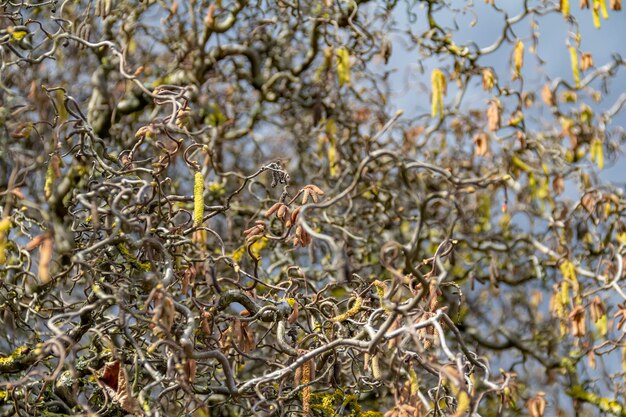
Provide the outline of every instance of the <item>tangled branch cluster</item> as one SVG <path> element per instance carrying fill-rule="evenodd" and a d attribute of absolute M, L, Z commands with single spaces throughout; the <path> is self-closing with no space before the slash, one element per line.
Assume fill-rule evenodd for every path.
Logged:
<path fill-rule="evenodd" d="M 524 407 L 531 417 L 542 417 L 548 406 L 557 414 L 563 395 L 600 410 L 623 414 L 624 370 L 618 368 L 624 350 L 623 259 L 626 249 L 623 190 L 599 179 L 594 168 L 619 160 L 624 132 L 612 124 L 626 100 L 623 93 L 601 111 L 585 96 L 602 101 L 601 86 L 619 77 L 626 62 L 618 56 L 598 68 L 580 48 L 580 36 L 568 40 L 574 83 L 557 76 L 541 79 L 543 104 L 525 84 L 525 44 L 516 34 L 519 23 L 561 13 L 573 34 L 580 24 L 560 5 L 527 1 L 517 16 L 488 1 L 503 27 L 491 45 L 481 46 L 457 36 L 459 22 L 474 6 L 458 9 L 441 1 L 374 2 L 360 1 L 99 1 L 2 2 L 0 86 L 0 198 L 0 415 L 203 416 L 362 416 L 518 415 Z M 406 111 L 396 109 L 392 46 L 432 74 L 409 73 L 410 88 L 420 92 Z M 511 58 L 511 75 L 483 62 L 506 49 Z M 526 43 L 542 41 L 534 25 Z M 600 373 L 606 385 L 595 387 Z"/>

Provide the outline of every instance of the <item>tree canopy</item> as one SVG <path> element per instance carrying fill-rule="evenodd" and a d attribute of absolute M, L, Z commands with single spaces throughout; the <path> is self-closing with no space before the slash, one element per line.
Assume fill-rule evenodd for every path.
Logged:
<path fill-rule="evenodd" d="M 39 2 L 3 0 L 0 24 L 0 416 L 348 416 L 353 417 L 626 415 L 626 291 L 623 284 L 626 237 L 624 182 L 624 61 L 615 34 L 622 17 L 620 0 L 581 0 L 580 5 L 546 0 L 463 2 L 436 0 L 258 0 L 44 0 Z"/>

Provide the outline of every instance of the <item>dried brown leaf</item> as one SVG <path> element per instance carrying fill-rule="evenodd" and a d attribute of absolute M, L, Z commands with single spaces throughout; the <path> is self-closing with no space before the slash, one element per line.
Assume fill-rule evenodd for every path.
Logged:
<path fill-rule="evenodd" d="M 255 341 L 254 336 L 249 327 L 248 323 L 235 318 L 233 319 L 232 332 L 233 339 L 236 344 L 243 353 L 248 353 L 254 350 L 255 345 Z"/>
<path fill-rule="evenodd" d="M 592 67 L 593 67 L 593 58 L 591 53 L 590 52 L 586 52 L 581 54 L 581 70 L 584 71 Z"/>
<path fill-rule="evenodd" d="M 597 202 L 597 201 L 595 197 L 592 193 L 586 193 L 581 199 L 581 204 L 586 211 L 590 213 L 594 213 Z"/>
<path fill-rule="evenodd" d="M 292 308 L 292 312 L 288 317 L 288 323 L 292 324 L 296 322 L 299 316 L 299 311 L 298 304 L 299 303 L 295 302 Z"/>
<path fill-rule="evenodd" d="M 585 320 L 585 312 L 584 308 L 580 305 L 578 305 L 572 310 L 568 316 L 571 326 L 571 330 L 572 336 L 577 337 L 584 337 L 586 333 Z"/>
<path fill-rule="evenodd" d="M 558 175 L 553 179 L 552 184 L 552 188 L 556 195 L 560 195 L 564 190 L 564 178 L 560 175 Z"/>
<path fill-rule="evenodd" d="M 488 154 L 489 150 L 489 137 L 485 132 L 481 132 L 474 136 L 474 154 L 478 156 L 484 156 Z"/>
<path fill-rule="evenodd" d="M 129 378 L 126 370 L 120 362 L 121 361 L 116 361 L 107 363 L 102 371 L 98 381 L 110 397 L 122 407 L 127 412 L 140 417 L 142 414 L 137 400 L 132 395 L 128 383 Z"/>
<path fill-rule="evenodd" d="M 192 385 L 195 381 L 196 377 L 197 363 L 195 359 L 188 359 L 185 363 L 185 374 L 187 381 Z"/>
<path fill-rule="evenodd" d="M 602 301 L 597 295 L 593 300 L 590 307 L 591 317 L 594 323 L 596 322 L 602 317 L 606 314 L 606 310 Z"/>
<path fill-rule="evenodd" d="M 216 10 L 217 7 L 215 3 L 212 3 L 208 8 L 207 13 L 204 20 L 205 25 L 210 28 L 213 26 L 214 22 L 214 17 Z"/>
<path fill-rule="evenodd" d="M 494 99 L 489 101 L 490 103 L 487 112 L 487 117 L 488 127 L 490 131 L 496 131 L 500 128 L 501 120 L 501 111 L 502 111 L 500 103 L 498 99 Z"/>
<path fill-rule="evenodd" d="M 545 393 L 539 392 L 537 395 L 528 400 L 526 404 L 530 417 L 544 417 L 546 402 L 545 397 Z"/>
<path fill-rule="evenodd" d="M 175 320 L 175 308 L 173 300 L 169 296 L 161 294 L 155 295 L 155 306 L 151 322 L 151 327 L 153 330 L 153 334 L 160 337 L 170 333 L 172 327 Z"/>
<path fill-rule="evenodd" d="M 555 106 L 556 102 L 556 100 L 552 90 L 548 84 L 547 84 L 542 88 L 541 95 L 544 102 L 544 103 L 550 106 Z"/>

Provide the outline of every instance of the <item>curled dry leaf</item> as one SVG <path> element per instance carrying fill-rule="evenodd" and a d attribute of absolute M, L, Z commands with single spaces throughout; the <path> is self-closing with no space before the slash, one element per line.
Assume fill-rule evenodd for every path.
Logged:
<path fill-rule="evenodd" d="M 482 71 L 482 81 L 483 89 L 486 91 L 491 91 L 493 88 L 495 84 L 495 75 L 493 71 L 489 68 L 483 68 Z"/>
<path fill-rule="evenodd" d="M 509 119 L 508 124 L 511 126 L 517 126 L 523 121 L 524 117 L 523 113 L 519 110 L 513 113 L 512 113 Z"/>
<path fill-rule="evenodd" d="M 128 382 L 129 378 L 126 370 L 120 361 L 108 362 L 101 371 L 100 375 L 97 380 L 113 401 L 117 402 L 124 410 L 136 416 L 141 416 L 142 414 L 138 401 L 132 395 Z"/>
<path fill-rule="evenodd" d="M 530 417 L 543 417 L 545 412 L 546 403 L 545 396 L 545 392 L 538 392 L 535 396 L 528 400 L 526 404 Z"/>
<path fill-rule="evenodd" d="M 196 377 L 196 373 L 197 363 L 195 359 L 188 359 L 188 360 L 184 362 L 184 370 L 186 382 L 193 384 L 195 381 Z"/>
<path fill-rule="evenodd" d="M 525 108 L 529 108 L 533 106 L 535 102 L 535 93 L 533 92 L 527 92 L 522 94 L 523 103 Z"/>
<path fill-rule="evenodd" d="M 214 314 L 210 311 L 203 311 L 201 317 L 201 321 L 200 323 L 202 331 L 206 337 L 212 335 L 213 331 L 213 324 Z"/>
<path fill-rule="evenodd" d="M 586 332 L 585 321 L 585 310 L 581 305 L 577 305 L 571 312 L 568 317 L 570 321 L 571 325 L 571 330 L 572 336 L 577 337 L 584 337 Z"/>
<path fill-rule="evenodd" d="M 292 324 L 296 322 L 299 316 L 299 312 L 298 303 L 296 302 L 294 302 L 292 306 L 292 311 L 290 315 L 288 317 L 288 323 Z M 290 305 L 292 304 L 291 302 Z"/>
<path fill-rule="evenodd" d="M 558 176 L 555 176 L 552 182 L 552 188 L 556 195 L 560 195 L 564 190 L 564 178 L 560 175 L 556 175 Z"/>
<path fill-rule="evenodd" d="M 594 194 L 592 193 L 586 193 L 581 199 L 581 204 L 586 211 L 591 214 L 595 211 L 597 200 Z"/>
<path fill-rule="evenodd" d="M 153 314 L 150 326 L 153 330 L 153 334 L 159 337 L 163 337 L 170 332 L 175 320 L 175 310 L 174 301 L 168 296 L 158 292 L 154 297 L 155 306 L 153 312 Z"/>
<path fill-rule="evenodd" d="M 614 319 L 618 320 L 617 327 L 618 330 L 622 329 L 622 328 L 626 322 L 626 304 L 618 304 L 618 310 L 614 315 Z"/>
<path fill-rule="evenodd" d="M 581 64 L 580 66 L 582 71 L 585 71 L 590 68 L 593 67 L 593 60 L 592 55 L 590 52 L 586 52 L 581 54 Z"/>
<path fill-rule="evenodd" d="M 205 16 L 204 22 L 207 27 L 212 27 L 214 23 L 214 17 L 216 10 L 217 7 L 215 3 L 211 3 L 207 10 L 207 14 Z"/>
<path fill-rule="evenodd" d="M 489 137 L 485 132 L 481 132 L 474 136 L 474 154 L 478 156 L 484 156 L 488 154 L 489 150 Z"/>
<path fill-rule="evenodd" d="M 253 334 L 247 322 L 234 318 L 231 329 L 233 341 L 242 352 L 247 353 L 251 352 L 255 347 L 255 339 Z M 249 315 L 249 311 L 245 310 L 240 314 L 245 317 Z"/>
<path fill-rule="evenodd" d="M 29 123 L 20 123 L 11 133 L 11 137 L 15 139 L 26 139 L 30 137 L 32 130 L 33 125 Z"/>
<path fill-rule="evenodd" d="M 197 274 L 197 270 L 195 266 L 191 265 L 193 266 L 186 267 L 182 274 L 181 283 L 181 289 L 182 293 L 186 294 L 189 288 L 189 284 L 193 284 L 195 278 Z"/>
<path fill-rule="evenodd" d="M 578 98 L 576 92 L 572 91 L 564 91 L 561 95 L 561 100 L 566 103 L 573 103 L 577 102 Z"/>
<path fill-rule="evenodd" d="M 384 414 L 384 417 L 421 417 L 426 415 L 423 404 L 418 398 L 419 384 L 417 374 L 412 367 L 409 372 L 409 379 L 405 382 L 400 390 L 399 397 L 396 401 L 396 405 L 390 410 Z"/>
<path fill-rule="evenodd" d="M 552 90 L 548 84 L 547 84 L 542 88 L 541 95 L 544 102 L 544 103 L 550 106 L 555 106 L 556 104 L 556 100 L 554 94 Z"/>
<path fill-rule="evenodd" d="M 369 119 L 371 114 L 371 110 L 365 107 L 358 109 L 354 112 L 354 118 L 357 123 L 366 123 Z"/>
<path fill-rule="evenodd" d="M 490 131 L 496 131 L 500 128 L 501 120 L 501 112 L 502 110 L 500 102 L 498 99 L 493 99 L 489 101 L 489 106 L 487 110 L 487 117 L 488 127 Z"/>
<path fill-rule="evenodd" d="M 594 297 L 594 298 L 592 302 L 590 312 L 591 310 L 591 317 L 594 322 L 596 322 L 602 318 L 606 313 L 606 310 L 602 301 L 599 296 Z"/>

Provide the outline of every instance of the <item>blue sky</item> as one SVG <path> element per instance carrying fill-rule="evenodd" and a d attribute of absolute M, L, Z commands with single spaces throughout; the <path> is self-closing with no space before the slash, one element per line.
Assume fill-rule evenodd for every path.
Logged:
<path fill-rule="evenodd" d="M 512 26 L 513 36 L 523 40 L 526 46 L 523 73 L 526 91 L 535 91 L 539 101 L 540 91 L 547 78 L 561 77 L 571 82 L 572 78 L 568 45 L 573 45 L 576 26 L 568 23 L 560 13 L 552 12 L 544 16 L 537 16 L 532 19 L 528 16 Z M 395 52 L 385 70 L 393 68 L 399 70 L 392 79 L 394 95 L 390 100 L 391 105 L 404 110 L 408 116 L 429 112 L 430 96 L 423 91 L 430 86 L 430 71 L 436 66 L 444 66 L 450 62 L 439 62 L 434 58 L 429 58 L 418 63 L 419 56 L 417 51 L 410 51 L 403 47 L 404 35 L 391 34 Z M 576 20 L 580 34 L 580 52 L 592 52 L 595 67 L 599 67 L 612 61 L 612 54 L 625 55 L 626 28 L 623 12 L 609 11 L 609 20 L 602 19 L 600 29 L 594 28 L 591 9 L 580 10 L 578 2 L 571 4 L 571 14 Z M 443 25 L 457 25 L 452 38 L 458 46 L 473 42 L 482 48 L 492 44 L 503 31 L 503 15 L 483 1 L 477 1 L 466 9 L 474 11 L 465 13 L 463 8 L 471 3 L 455 1 L 449 4 L 459 10 L 453 23 L 450 11 L 445 9 L 434 15 L 437 22 Z M 494 53 L 481 58 L 479 64 L 493 67 L 500 78 L 500 82 L 516 88 L 516 84 L 510 80 L 510 59 L 514 43 L 505 43 Z M 626 70 L 620 69 L 607 85 L 608 89 L 601 102 L 593 106 L 596 111 L 602 111 L 611 107 L 619 96 L 626 91 Z M 415 33 L 422 33 L 426 27 L 424 3 L 418 3 L 411 10 L 418 18 L 410 24 L 406 6 L 400 5 L 396 12 L 397 28 L 411 27 Z M 599 174 L 601 179 L 609 181 L 623 189 L 626 182 L 626 158 L 622 155 L 614 160 L 607 160 L 605 167 Z M 476 100 L 486 101 L 485 95 L 481 90 L 477 79 L 476 84 L 468 89 L 465 102 L 476 106 Z M 522 12 L 523 2 L 496 1 L 497 6 L 506 10 L 510 18 Z M 611 120 L 610 128 L 622 129 L 626 122 L 626 108 Z M 531 39 L 531 25 L 534 20 L 537 24 L 535 31 L 540 35 L 536 54 L 530 53 Z M 580 93 L 580 101 L 591 105 L 588 95 Z M 594 82 L 592 87 L 600 90 L 600 83 Z M 549 114 L 544 113 L 545 120 L 553 120 Z M 536 6 L 536 2 L 529 2 L 530 7 Z M 422 64 L 425 72 L 419 72 Z"/>

